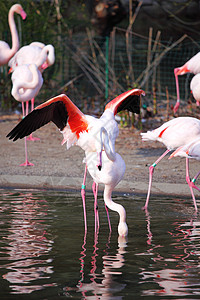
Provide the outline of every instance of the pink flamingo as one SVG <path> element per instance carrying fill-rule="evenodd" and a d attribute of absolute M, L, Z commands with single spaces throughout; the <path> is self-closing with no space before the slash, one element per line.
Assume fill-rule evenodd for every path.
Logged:
<path fill-rule="evenodd" d="M 37 60 L 41 59 L 41 65 L 38 65 L 39 70 L 42 72 L 48 67 L 54 64 L 55 60 L 55 54 L 54 47 L 50 44 L 46 45 L 40 42 L 33 42 L 29 45 L 27 45 L 20 48 L 15 54 L 9 62 L 8 64 L 10 68 L 9 73 L 13 72 L 17 66 L 24 65 L 22 64 L 27 64 L 36 63 Z"/>
<path fill-rule="evenodd" d="M 25 117 L 28 113 L 28 101 L 35 97 L 38 93 L 43 83 L 43 79 L 40 71 L 38 70 L 37 65 L 33 64 L 29 65 L 24 65 L 18 66 L 12 74 L 11 78 L 13 85 L 11 93 L 14 98 L 22 103 L 22 107 L 23 117 Z M 33 166 L 33 164 L 28 161 L 27 146 L 27 140 L 25 137 L 25 163 L 24 163 L 19 166 Z M 26 102 L 26 112 L 24 106 L 24 102 Z"/>
<path fill-rule="evenodd" d="M 119 154 L 115 152 L 115 141 L 118 135 L 119 131 L 115 116 L 117 112 L 127 109 L 138 114 L 140 110 L 140 95 L 145 93 L 141 90 L 137 89 L 133 89 L 120 95 L 106 105 L 105 110 L 101 117 L 98 119 L 94 117 L 83 114 L 73 103 L 67 96 L 63 94 L 53 98 L 38 106 L 19 123 L 7 136 L 14 141 L 24 137 L 51 121 L 59 128 L 64 138 L 62 144 L 66 142 L 68 150 L 72 145 L 77 145 L 85 151 L 86 165 L 88 170 L 94 181 L 95 209 L 95 231 L 97 233 L 98 219 L 96 223 L 97 211 L 97 190 L 100 183 L 104 184 L 104 201 L 106 206 L 112 210 L 118 212 L 119 218 L 118 232 L 120 236 L 126 236 L 128 233 L 128 228 L 126 222 L 126 212 L 123 206 L 114 202 L 111 197 L 114 187 L 119 183 L 123 176 L 125 171 L 125 163 Z M 85 192 L 82 193 L 85 227 L 85 231 L 87 231 L 87 226 L 85 204 Z M 85 175 L 82 189 L 85 190 Z"/>
<path fill-rule="evenodd" d="M 195 75 L 192 79 L 190 83 L 190 89 L 196 101 L 197 106 L 199 106 L 200 100 L 200 73 L 199 73 Z"/>
<path fill-rule="evenodd" d="M 177 100 L 176 104 L 174 108 L 174 113 L 176 113 L 179 107 L 180 103 L 180 95 L 179 88 L 178 75 L 183 75 L 187 73 L 191 73 L 196 74 L 200 73 L 200 52 L 199 52 L 190 59 L 182 66 L 174 69 L 174 72 L 176 84 L 177 96 Z"/>
<path fill-rule="evenodd" d="M 200 139 L 200 120 L 190 117 L 179 117 L 171 120 L 165 123 L 159 127 L 154 130 L 145 133 L 141 133 L 142 139 L 144 141 L 157 141 L 162 143 L 168 148 L 149 168 L 149 184 L 147 196 L 145 205 L 143 209 L 147 209 L 149 201 L 153 175 L 154 170 L 157 165 L 169 152 L 187 144 L 197 139 Z M 194 184 L 195 180 L 190 180 L 189 173 L 189 165 L 188 158 L 186 158 L 186 180 L 190 188 L 190 190 L 194 188 L 200 191 L 200 189 Z M 196 201 L 192 192 L 193 203 L 196 211 L 197 209 Z"/>
<path fill-rule="evenodd" d="M 42 73 L 47 67 L 51 66 L 55 62 L 55 58 L 54 47 L 51 45 L 46 45 L 40 42 L 32 42 L 30 45 L 24 46 L 15 54 L 9 62 L 8 64 L 10 67 L 9 73 L 13 72 L 18 66 L 22 66 L 23 65 L 36 63 L 40 72 Z M 33 137 L 32 134 L 26 139 L 29 140 L 33 140 L 31 141 L 39 140 L 39 138 Z M 34 96 L 31 100 L 31 112 L 34 108 L 34 100 L 35 102 Z"/>
<path fill-rule="evenodd" d="M 15 4 L 10 8 L 8 16 L 8 21 L 11 33 L 12 39 L 12 48 L 10 49 L 9 45 L 5 42 L 4 41 L 0 41 L 0 66 L 1 66 L 8 63 L 8 62 L 11 58 L 17 51 L 19 48 L 19 40 L 17 31 L 14 19 L 14 13 L 20 14 L 23 20 L 26 18 L 26 14 L 21 5 L 19 4 Z"/>
<path fill-rule="evenodd" d="M 190 178 L 189 173 L 189 159 L 193 159 L 200 160 L 200 140 L 198 137 L 198 139 L 186 144 L 186 145 L 181 146 L 172 153 L 169 158 L 170 159 L 177 156 L 184 157 L 186 158 L 186 178 Z M 200 170 L 194 177 L 192 180 L 193 183 L 195 183 L 197 179 L 200 174 Z M 194 194 L 192 189 L 193 187 L 194 186 L 190 186 L 190 190 L 193 198 L 194 198 Z"/>

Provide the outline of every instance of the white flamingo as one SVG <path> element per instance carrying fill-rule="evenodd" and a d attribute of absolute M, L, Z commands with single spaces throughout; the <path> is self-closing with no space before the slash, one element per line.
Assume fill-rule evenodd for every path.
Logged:
<path fill-rule="evenodd" d="M 55 60 L 55 54 L 54 47 L 50 44 L 46 45 L 40 42 L 33 42 L 29 45 L 27 45 L 20 48 L 12 58 L 9 62 L 8 64 L 10 68 L 9 73 L 13 72 L 17 66 L 19 66 L 25 64 L 30 64 L 35 63 L 40 59 L 42 64 L 40 65 L 37 63 L 39 70 L 42 72 L 48 67 L 54 64 Z"/>
<path fill-rule="evenodd" d="M 174 108 L 174 113 L 176 113 L 179 107 L 180 103 L 180 95 L 178 77 L 179 75 L 183 75 L 187 73 L 191 73 L 196 74 L 200 73 L 200 52 L 198 52 L 198 53 L 188 60 L 183 66 L 175 68 L 174 71 L 175 78 L 176 84 L 177 96 L 177 100 L 176 104 Z"/>
<path fill-rule="evenodd" d="M 200 139 L 200 120 L 190 117 L 179 117 L 171 120 L 165 123 L 159 127 L 151 131 L 145 133 L 141 133 L 143 141 L 157 141 L 162 143 L 168 148 L 149 168 L 149 184 L 147 196 L 145 205 L 143 209 L 147 209 L 149 201 L 152 182 L 154 169 L 161 160 L 164 157 L 171 151 L 176 149 L 189 143 L 197 139 Z M 186 159 L 186 180 L 190 188 L 192 195 L 195 210 L 197 210 L 196 200 L 192 191 L 192 188 L 200 189 L 194 184 L 195 180 L 190 180 L 189 173 L 189 162 L 187 157 Z"/>
<path fill-rule="evenodd" d="M 119 219 L 118 232 L 120 236 L 126 236 L 128 233 L 128 228 L 126 222 L 126 211 L 122 205 L 114 203 L 111 197 L 113 189 L 123 177 L 125 169 L 125 163 L 119 154 L 115 152 L 115 141 L 119 131 L 115 117 L 116 113 L 122 110 L 127 109 L 133 112 L 139 113 L 140 109 L 140 95 L 145 93 L 141 90 L 137 89 L 133 89 L 120 95 L 106 105 L 105 110 L 101 117 L 98 119 L 94 117 L 83 114 L 73 103 L 67 96 L 63 94 L 53 98 L 38 106 L 17 125 L 7 136 L 10 139 L 16 140 L 24 137 L 51 121 L 61 130 L 64 138 L 63 143 L 67 142 L 67 149 L 75 144 L 79 146 L 85 151 L 86 163 L 89 172 L 97 186 L 100 182 L 105 185 L 104 192 L 104 199 L 105 205 L 112 210 L 117 211 L 119 215 Z M 85 231 L 87 231 L 85 203 L 84 193 L 82 193 L 84 211 Z M 95 205 L 97 198 L 97 189 L 95 189 Z M 82 190 L 86 189 L 84 181 Z M 97 215 L 95 206 L 95 220 Z M 96 230 L 96 222 L 95 224 L 95 232 Z"/>

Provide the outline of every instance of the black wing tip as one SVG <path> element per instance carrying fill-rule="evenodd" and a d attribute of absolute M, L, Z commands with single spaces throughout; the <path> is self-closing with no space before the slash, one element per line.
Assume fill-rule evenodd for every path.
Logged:
<path fill-rule="evenodd" d="M 31 112 L 24 118 L 8 133 L 6 137 L 10 140 L 16 141 L 16 140 L 24 138 L 24 137 L 29 135 L 33 132 L 40 128 L 51 121 L 61 130 L 63 130 L 67 123 L 68 117 L 68 113 L 66 109 L 65 104 L 61 101 L 57 101 L 56 103 L 54 102 L 50 104 L 39 109 L 35 109 Z"/>
<path fill-rule="evenodd" d="M 125 99 L 124 100 L 118 107 L 117 109 L 117 113 L 121 112 L 119 111 L 127 110 L 133 113 L 140 114 L 140 95 L 136 95 L 132 94 L 134 95 L 130 95 Z"/>
<path fill-rule="evenodd" d="M 18 136 L 14 134 L 12 134 L 12 130 L 10 133 L 6 135 L 6 138 L 10 139 L 8 140 L 13 140 L 13 142 L 14 142 L 19 139 L 22 139 L 23 137 Z"/>

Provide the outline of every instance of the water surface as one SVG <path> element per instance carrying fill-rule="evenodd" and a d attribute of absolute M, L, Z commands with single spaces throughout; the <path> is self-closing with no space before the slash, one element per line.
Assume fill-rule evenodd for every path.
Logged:
<path fill-rule="evenodd" d="M 112 228 L 112 233 L 109 232 L 108 223 L 101 192 L 99 196 L 100 229 L 98 234 L 94 234 L 93 196 L 88 192 L 86 196 L 87 206 L 88 231 L 85 236 L 84 231 L 82 201 L 79 193 L 71 192 L 12 190 L 0 190 L 0 299 L 63 299 L 67 298 L 78 299 L 140 299 L 144 298 L 151 299 L 200 299 L 200 219 L 199 214 L 195 215 L 191 199 L 160 197 L 150 199 L 149 212 L 145 213 L 141 208 L 145 201 L 144 197 L 114 194 L 113 200 L 123 205 L 127 211 L 127 221 L 129 229 L 128 239 L 119 238 L 117 233 L 118 215 L 114 212 L 110 212 Z"/>

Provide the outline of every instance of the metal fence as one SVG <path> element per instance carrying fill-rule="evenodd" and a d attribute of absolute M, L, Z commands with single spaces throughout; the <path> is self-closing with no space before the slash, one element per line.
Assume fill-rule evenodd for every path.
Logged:
<path fill-rule="evenodd" d="M 169 94 L 170 105 L 174 105 L 176 100 L 176 92 L 174 74 L 174 68 L 182 65 L 190 58 L 199 51 L 200 46 L 199 43 L 192 40 L 185 36 L 174 42 L 162 42 L 158 33 L 155 38 L 138 36 L 137 34 L 120 29 L 115 29 L 109 38 L 94 37 L 90 31 L 83 33 L 75 34 L 70 38 L 66 36 L 58 36 L 48 37 L 48 40 L 43 42 L 52 44 L 55 48 L 56 59 L 55 64 L 44 71 L 43 75 L 44 83 L 36 99 L 36 103 L 40 103 L 51 97 L 61 93 L 65 93 L 82 109 L 87 111 L 91 109 L 97 112 L 102 109 L 107 100 L 130 88 L 137 87 L 144 89 L 147 96 L 145 99 L 147 105 L 152 106 L 156 96 L 158 108 L 166 105 L 167 97 L 166 90 Z M 12 84 L 7 66 L 0 67 L 0 91 L 1 111 L 7 109 L 14 109 L 17 105 L 16 101 L 12 98 L 11 93 Z M 181 100 L 186 104 L 190 95 L 189 83 L 193 75 L 189 74 L 184 76 L 179 76 Z M 27 43 L 28 39 L 24 39 L 23 45 Z"/>

